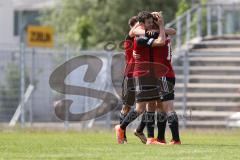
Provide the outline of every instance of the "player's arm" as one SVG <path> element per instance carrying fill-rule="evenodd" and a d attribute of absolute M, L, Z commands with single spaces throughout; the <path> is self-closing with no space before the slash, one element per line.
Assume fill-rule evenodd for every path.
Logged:
<path fill-rule="evenodd" d="M 156 32 L 152 33 L 155 34 L 151 37 L 145 36 L 147 35 L 138 37 L 136 39 L 138 45 L 143 45 L 149 47 L 157 47 L 165 45 L 165 39 L 166 39 L 164 30 L 162 24 L 159 28 L 160 32 L 159 34 Z M 157 34 L 157 38 L 156 36 Z"/>
<path fill-rule="evenodd" d="M 171 36 L 176 35 L 176 30 L 173 28 L 165 28 L 165 31 L 166 35 L 170 35 Z"/>
<path fill-rule="evenodd" d="M 154 32 L 154 36 L 150 37 L 145 35 L 146 36 L 142 36 L 136 37 L 137 44 L 141 46 L 152 47 L 156 47 L 161 46 L 165 44 L 165 42 L 161 42 L 160 38 L 159 37 L 157 32 Z M 156 37 L 157 34 L 157 39 Z"/>
<path fill-rule="evenodd" d="M 161 11 L 157 12 L 156 11 L 151 13 L 153 16 L 155 21 L 156 20 L 160 18 L 163 19 L 163 16 Z M 176 30 L 173 28 L 165 28 L 165 31 L 166 35 L 171 35 L 169 36 L 173 35 L 176 35 Z"/>
<path fill-rule="evenodd" d="M 129 33 L 130 37 L 139 36 L 144 36 L 146 32 L 146 30 L 142 29 L 142 27 L 139 27 L 135 28 L 131 30 L 130 31 Z M 176 30 L 172 28 L 165 28 L 165 32 L 166 34 L 171 36 L 172 35 L 176 35 Z M 147 31 L 149 33 L 147 34 L 154 35 L 154 32 L 159 32 L 159 30 L 150 30 L 152 31 Z"/>
<path fill-rule="evenodd" d="M 157 39 L 153 39 L 155 40 L 152 42 L 152 47 L 156 47 L 165 45 L 166 35 L 164 27 L 164 22 L 163 18 L 159 17 L 158 16 L 158 20 L 154 22 L 158 24 L 159 28 L 159 35 Z"/>
<path fill-rule="evenodd" d="M 139 27 L 132 28 L 129 33 L 130 38 L 131 37 L 140 36 L 144 36 L 145 35 L 145 31 L 141 26 L 137 26 Z"/>
<path fill-rule="evenodd" d="M 129 36 L 131 37 L 135 37 L 137 35 L 141 35 L 139 36 L 145 35 L 145 31 L 139 23 L 136 23 L 134 27 L 129 31 Z"/>
<path fill-rule="evenodd" d="M 167 35 L 172 36 L 176 35 L 176 30 L 173 28 L 166 28 L 164 29 L 166 34 Z M 159 33 L 159 30 L 153 30 L 149 31 L 146 31 L 146 32 L 149 36 L 153 36 L 156 32 Z"/>

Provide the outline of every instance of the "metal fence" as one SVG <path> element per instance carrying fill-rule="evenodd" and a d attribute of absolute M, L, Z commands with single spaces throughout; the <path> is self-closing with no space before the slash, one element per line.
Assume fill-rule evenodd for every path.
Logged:
<path fill-rule="evenodd" d="M 189 48 L 188 43 L 195 43 L 199 42 L 204 38 L 211 38 L 215 36 L 232 35 L 240 34 L 240 25 L 239 21 L 240 11 L 240 3 L 234 3 L 230 4 L 214 4 L 198 5 L 188 10 L 183 14 L 176 19 L 171 22 L 167 24 L 167 27 L 172 27 L 177 29 L 177 35 L 173 39 L 173 45 L 177 52 L 178 51 L 184 48 Z"/>
<path fill-rule="evenodd" d="M 1 74 L 0 79 L 0 122 L 10 122 L 20 103 L 23 99 L 30 84 L 34 85 L 34 90 L 27 101 L 23 103 L 20 111 L 21 115 L 21 123 L 30 122 L 30 123 L 39 122 L 64 122 L 56 116 L 56 106 L 61 99 L 72 99 L 71 112 L 77 115 L 96 109 L 101 105 L 112 107 L 110 108 L 105 108 L 104 112 L 100 110 L 95 110 L 94 115 L 100 113 L 97 119 L 106 121 L 106 124 L 110 125 L 110 120 L 116 119 L 116 113 L 113 109 L 119 109 L 121 88 L 122 74 L 124 63 L 124 55 L 121 53 L 116 53 L 104 51 L 78 51 L 68 47 L 62 48 L 46 49 L 32 48 L 28 48 L 22 44 L 21 45 L 11 44 L 0 44 L 0 70 Z M 184 83 L 183 110 L 185 115 L 186 105 L 186 88 L 188 81 L 188 55 L 186 51 L 180 52 L 184 49 L 188 49 L 188 44 L 193 42 L 199 42 L 202 38 L 240 33 L 240 24 L 238 18 L 240 14 L 240 4 L 223 5 L 219 4 L 209 4 L 207 5 L 199 5 L 192 8 L 172 22 L 166 25 L 169 27 L 173 27 L 177 29 L 177 35 L 173 40 L 173 44 L 175 49 L 176 60 L 180 53 L 185 53 L 185 57 L 183 63 Z M 85 86 L 85 91 L 88 96 L 71 93 L 61 93 L 58 89 L 50 88 L 49 79 L 54 71 L 61 65 L 79 56 L 84 61 L 88 62 L 89 56 L 97 61 L 95 58 L 99 59 L 103 65 L 99 68 L 95 65 L 91 63 L 91 73 L 95 73 L 93 80 L 85 80 L 88 66 L 81 61 L 81 66 L 75 66 L 76 70 L 72 71 L 65 79 L 65 84 L 70 84 L 76 87 Z M 97 93 L 97 97 L 102 97 L 99 99 L 94 98 L 93 93 L 88 88 L 105 91 Z M 106 103 L 106 97 L 111 97 L 116 101 Z M 63 116 L 67 127 L 67 119 L 75 115 L 70 115 L 70 117 Z M 75 62 L 67 67 L 74 67 Z M 62 75 L 67 74 L 63 70 Z"/>
<path fill-rule="evenodd" d="M 103 100 L 96 98 L 101 94 L 109 95 L 115 98 L 114 105 L 109 102 L 105 106 L 110 104 L 109 112 L 118 108 L 120 100 L 122 73 L 124 65 L 124 55 L 120 53 L 93 51 L 77 51 L 67 47 L 60 49 L 46 49 L 28 48 L 23 45 L 19 46 L 15 45 L 2 45 L 0 49 L 0 60 L 1 58 L 0 69 L 1 74 L 0 81 L 0 122 L 9 123 L 22 99 L 23 99 L 30 84 L 34 86 L 34 90 L 30 96 L 26 103 L 22 103 L 19 120 L 23 125 L 27 122 L 33 123 L 36 122 L 63 122 L 56 114 L 54 104 L 62 99 L 70 99 L 74 102 L 71 106 L 71 112 L 77 114 L 87 112 L 97 108 L 101 105 Z M 71 62 L 68 67 L 74 66 L 76 68 L 66 75 L 65 82 L 66 85 L 71 85 L 79 89 L 76 87 L 84 86 L 85 91 L 88 96 L 66 92 L 64 93 L 59 92 L 57 88 L 53 88 L 49 82 L 52 73 L 61 65 L 66 64 L 64 63 Z M 109 114 L 105 113 L 101 113 L 97 118 L 101 120 L 107 120 L 109 125 L 111 117 L 115 114 Z M 87 94 L 87 92 L 92 92 L 88 88 L 105 91 L 96 95 Z M 96 76 L 95 79 L 89 80 L 86 77 L 91 79 L 87 73 L 88 68 L 90 68 L 91 74 Z M 95 64 L 94 65 L 95 59 L 99 60 L 101 65 Z M 24 84 L 21 80 L 21 76 L 24 76 Z M 62 77 L 64 77 L 65 71 L 62 71 Z M 22 94 L 20 90 L 25 88 Z M 82 60 L 73 62 L 73 61 L 78 59 Z"/>

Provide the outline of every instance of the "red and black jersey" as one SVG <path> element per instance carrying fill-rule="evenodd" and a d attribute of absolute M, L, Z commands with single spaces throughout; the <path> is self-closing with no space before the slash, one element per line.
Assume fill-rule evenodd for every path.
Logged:
<path fill-rule="evenodd" d="M 128 35 L 127 35 L 124 42 L 125 56 L 126 64 L 134 62 L 133 55 L 132 56 L 133 48 L 133 42 L 134 38 L 132 38 Z"/>
<path fill-rule="evenodd" d="M 134 39 L 133 48 L 134 48 L 133 52 L 135 59 L 135 64 L 134 68 L 133 77 L 141 77 L 145 76 L 156 77 L 161 77 L 165 75 L 167 70 L 163 65 L 159 63 L 155 63 L 154 51 L 152 47 L 151 47 L 154 40 L 153 38 L 148 38 L 144 36 L 142 37 L 137 37 Z"/>
<path fill-rule="evenodd" d="M 167 69 L 167 73 L 166 73 L 165 77 L 174 78 L 175 78 L 175 74 L 173 69 L 171 59 L 172 61 L 172 53 L 171 44 L 171 40 L 168 36 L 165 42 L 165 45 L 163 46 L 157 47 L 153 47 L 154 57 L 154 62 L 157 63 L 164 65 Z"/>
<path fill-rule="evenodd" d="M 148 54 L 152 56 L 151 59 L 152 66 L 154 69 L 154 75 L 158 77 L 163 77 L 175 78 L 175 74 L 171 63 L 172 56 L 171 41 L 170 37 L 167 36 L 167 38 L 164 46 L 155 47 L 151 47 L 154 40 L 154 38 L 156 38 L 158 37 L 158 33 L 153 35 L 155 36 L 151 38 L 152 37 L 145 36 L 145 37 L 138 40 L 138 45 L 139 45 L 151 48 Z"/>
<path fill-rule="evenodd" d="M 149 38 L 145 36 L 141 37 L 136 37 L 134 40 L 133 48 L 134 48 L 133 54 L 136 54 L 137 59 L 135 59 L 134 76 L 133 74 L 134 77 L 149 76 L 155 77 L 157 78 L 170 75 L 168 72 L 173 69 L 171 67 L 170 65 L 163 60 L 165 58 L 164 55 L 160 55 L 160 51 L 166 52 L 164 46 L 160 47 L 152 47 L 152 43 L 154 42 L 154 38 Z"/>
<path fill-rule="evenodd" d="M 148 47 L 144 45 L 139 45 L 138 42 L 140 38 L 141 37 L 136 37 L 134 38 L 133 49 L 133 54 L 135 57 L 135 63 L 133 77 L 135 77 L 148 76 L 149 74 L 149 65 L 148 67 L 150 60 L 150 51 Z"/>
<path fill-rule="evenodd" d="M 128 35 L 127 35 L 124 42 L 125 56 L 126 65 L 125 68 L 125 76 L 130 77 L 132 77 L 133 72 L 133 68 L 132 68 L 134 63 L 133 52 L 133 42 L 134 38 L 132 38 Z"/>

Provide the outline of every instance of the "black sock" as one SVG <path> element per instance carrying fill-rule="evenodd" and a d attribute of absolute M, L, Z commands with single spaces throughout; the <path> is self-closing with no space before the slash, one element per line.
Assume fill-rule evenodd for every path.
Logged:
<path fill-rule="evenodd" d="M 157 112 L 157 120 L 158 134 L 158 139 L 161 140 L 165 140 L 165 132 L 167 120 L 167 114 L 164 112 Z"/>
<path fill-rule="evenodd" d="M 125 130 L 127 126 L 139 116 L 140 115 L 136 112 L 138 111 L 135 111 L 134 109 L 130 111 L 124 119 L 120 125 L 120 127 L 124 130 Z"/>
<path fill-rule="evenodd" d="M 120 125 L 124 119 L 126 116 L 126 115 L 120 112 L 119 119 L 120 124 L 119 122 Z"/>
<path fill-rule="evenodd" d="M 146 112 L 144 112 L 144 115 L 143 113 L 141 121 L 136 130 L 138 133 L 143 133 L 143 131 L 146 125 Z"/>
<path fill-rule="evenodd" d="M 126 116 L 126 115 L 120 112 L 119 119 L 120 117 L 120 124 L 121 124 Z M 124 130 L 124 137 L 126 140 L 126 130 Z"/>
<path fill-rule="evenodd" d="M 178 118 L 176 112 L 169 112 L 167 115 L 167 116 L 169 127 L 172 133 L 172 136 L 173 140 L 178 141 L 180 141 L 179 135 L 179 131 Z"/>
<path fill-rule="evenodd" d="M 146 123 L 148 135 L 148 138 L 154 138 L 154 132 L 155 118 L 155 112 L 146 112 Z"/>

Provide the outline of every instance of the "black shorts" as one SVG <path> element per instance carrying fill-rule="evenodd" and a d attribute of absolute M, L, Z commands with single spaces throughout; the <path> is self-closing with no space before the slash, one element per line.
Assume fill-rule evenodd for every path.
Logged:
<path fill-rule="evenodd" d="M 158 100 L 160 97 L 159 92 L 159 88 L 157 84 L 158 83 L 158 79 L 153 77 L 136 77 L 134 78 L 134 82 L 136 93 L 136 102 L 143 102 L 147 101 Z"/>
<path fill-rule="evenodd" d="M 133 106 L 135 102 L 135 95 L 134 80 L 133 78 L 130 78 L 126 76 L 124 76 L 122 84 L 122 99 L 123 105 L 126 105 Z"/>
<path fill-rule="evenodd" d="M 159 90 L 160 94 L 159 92 L 160 96 L 161 94 L 160 99 L 161 101 L 165 101 L 174 100 L 174 92 L 175 82 L 175 78 L 162 77 L 158 80 L 158 84 L 160 91 Z"/>

